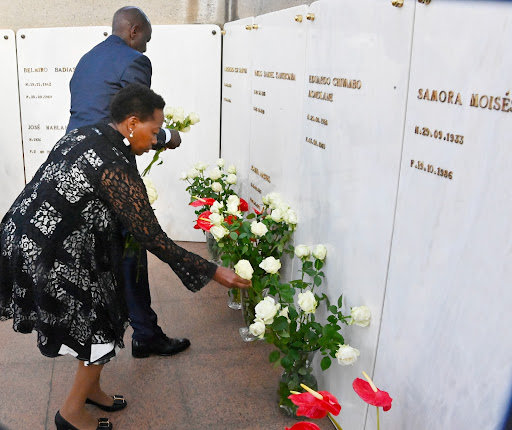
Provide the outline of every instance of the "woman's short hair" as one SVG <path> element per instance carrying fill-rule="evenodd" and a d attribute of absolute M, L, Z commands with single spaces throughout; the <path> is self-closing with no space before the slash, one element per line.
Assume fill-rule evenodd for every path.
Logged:
<path fill-rule="evenodd" d="M 153 118 L 154 109 L 163 109 L 165 105 L 163 98 L 144 85 L 135 83 L 129 85 L 122 89 L 112 98 L 110 106 L 110 114 L 111 118 L 114 123 L 119 123 L 131 116 L 135 116 L 142 122 Z"/>

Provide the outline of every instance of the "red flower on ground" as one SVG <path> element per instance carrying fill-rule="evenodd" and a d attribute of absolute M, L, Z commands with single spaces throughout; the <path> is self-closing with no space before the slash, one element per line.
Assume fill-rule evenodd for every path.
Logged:
<path fill-rule="evenodd" d="M 198 198 L 198 199 L 190 203 L 189 205 L 194 207 L 209 206 L 214 205 L 212 204 L 216 201 L 215 200 L 214 198 Z"/>
<path fill-rule="evenodd" d="M 286 430 L 320 430 L 319 426 L 313 423 L 309 422 L 300 422 L 295 424 L 290 428 L 286 427 Z"/>
<path fill-rule="evenodd" d="M 213 213 L 210 211 L 206 211 L 202 213 L 201 213 L 198 218 L 194 227 L 196 229 L 201 229 L 205 231 L 210 231 L 210 230 L 213 225 L 211 221 L 209 220 L 209 216 Z"/>
<path fill-rule="evenodd" d="M 299 406 L 297 412 L 297 416 L 306 416 L 310 418 L 317 419 L 324 418 L 328 412 L 336 416 L 340 413 L 341 408 L 335 396 L 326 391 L 319 391 L 318 394 L 322 395 L 322 399 L 317 398 L 308 392 L 297 394 L 293 394 L 288 397 L 294 404 Z"/>
<path fill-rule="evenodd" d="M 245 212 L 249 210 L 249 207 L 248 202 L 241 198 L 240 199 L 239 210 L 243 212 Z"/>
<path fill-rule="evenodd" d="M 353 383 L 353 389 L 359 396 L 362 400 L 371 405 L 379 407 L 382 407 L 384 411 L 388 411 L 391 407 L 392 399 L 387 392 L 377 389 L 376 393 L 369 383 L 359 378 L 356 378 Z"/>

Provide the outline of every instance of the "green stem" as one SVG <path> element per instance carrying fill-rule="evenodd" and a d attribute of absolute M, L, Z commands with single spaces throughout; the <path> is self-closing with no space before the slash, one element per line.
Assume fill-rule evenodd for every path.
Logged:
<path fill-rule="evenodd" d="M 341 426 L 340 426 L 334 418 L 332 414 L 328 412 L 328 416 L 331 421 L 335 426 L 338 430 L 342 430 Z"/>
<path fill-rule="evenodd" d="M 379 408 L 377 405 L 377 430 L 380 430 L 379 415 Z"/>
<path fill-rule="evenodd" d="M 142 173 L 142 175 L 143 177 L 147 175 L 151 169 L 151 168 L 155 162 L 159 160 L 159 156 L 160 154 L 163 150 L 163 148 L 156 151 L 152 161 L 151 162 L 144 170 Z"/>

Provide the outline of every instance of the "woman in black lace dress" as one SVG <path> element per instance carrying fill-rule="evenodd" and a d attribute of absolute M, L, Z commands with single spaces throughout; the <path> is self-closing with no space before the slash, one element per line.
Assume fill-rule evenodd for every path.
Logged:
<path fill-rule="evenodd" d="M 170 265 L 188 289 L 196 292 L 212 279 L 229 288 L 250 286 L 250 282 L 239 277 L 229 269 L 219 267 L 176 245 L 162 230 L 149 203 L 145 187 L 136 168 L 134 157 L 150 150 L 163 122 L 163 99 L 145 86 L 134 84 L 120 91 L 113 99 L 111 109 L 112 123 L 84 127 L 70 132 L 55 145 L 48 158 L 14 203 L 0 224 L 0 319 L 13 318 L 13 329 L 23 333 L 37 331 L 39 351 L 50 358 L 70 353 L 79 359 L 75 382 L 67 399 L 56 416 L 57 429 L 84 429 L 113 428 L 109 420 L 97 423 L 85 408 L 86 400 L 112 412 L 126 406 L 125 400 L 114 400 L 100 389 L 99 379 L 103 366 L 123 345 L 123 334 L 127 324 L 127 313 L 124 299 L 121 272 L 124 243 L 121 230 L 127 228 L 139 244 Z"/>

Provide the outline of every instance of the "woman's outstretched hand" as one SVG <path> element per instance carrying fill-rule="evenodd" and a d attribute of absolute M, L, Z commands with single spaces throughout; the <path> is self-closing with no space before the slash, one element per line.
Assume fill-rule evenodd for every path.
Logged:
<path fill-rule="evenodd" d="M 248 288 L 252 285 L 250 280 L 243 279 L 232 270 L 225 267 L 218 267 L 213 278 L 217 282 L 228 288 Z"/>

